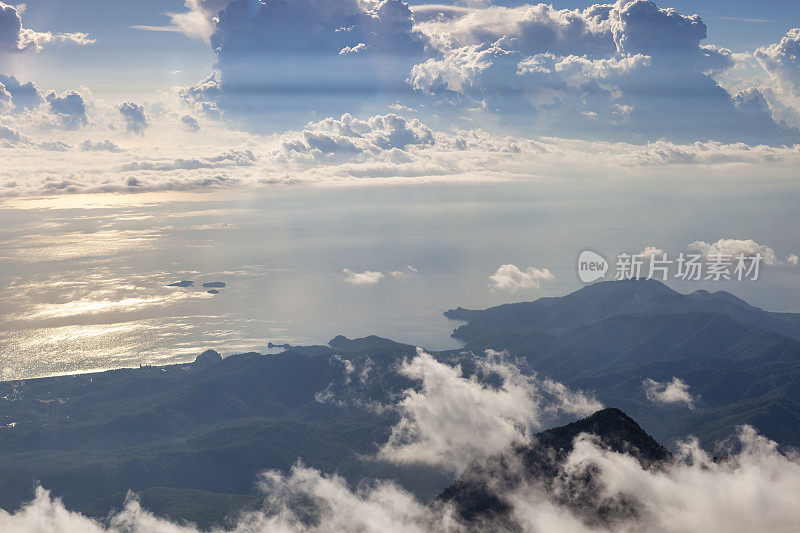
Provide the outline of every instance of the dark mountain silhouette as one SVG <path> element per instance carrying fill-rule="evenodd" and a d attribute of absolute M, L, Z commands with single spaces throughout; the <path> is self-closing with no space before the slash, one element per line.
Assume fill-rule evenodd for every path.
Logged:
<path fill-rule="evenodd" d="M 214 350 L 207 350 L 198 356 L 194 361 L 193 365 L 198 367 L 205 366 L 210 366 L 218 363 L 222 361 L 222 357 L 219 353 Z"/>
<path fill-rule="evenodd" d="M 615 316 L 647 316 L 686 313 L 720 313 L 764 330 L 800 340 L 800 314 L 766 312 L 751 305 L 725 291 L 710 293 L 702 289 L 689 294 L 683 294 L 673 290 L 657 280 L 609 281 L 588 285 L 577 291 L 562 297 L 541 298 L 536 301 L 501 305 L 482 311 L 467 310 L 460 308 L 445 312 L 446 317 L 470 322 L 455 331 L 454 336 L 469 342 L 477 330 L 503 325 L 511 332 L 518 328 L 525 332 L 536 331 L 559 333 Z"/>

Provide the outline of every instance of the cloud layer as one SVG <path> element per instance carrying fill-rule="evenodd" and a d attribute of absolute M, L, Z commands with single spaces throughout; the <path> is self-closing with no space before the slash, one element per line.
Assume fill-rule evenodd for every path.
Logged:
<path fill-rule="evenodd" d="M 572 452 L 558 466 L 551 493 L 532 480 L 498 495 L 509 508 L 509 523 L 463 524 L 449 504 L 426 505 L 390 481 L 367 481 L 353 488 L 342 478 L 297 464 L 288 472 L 269 471 L 259 475 L 257 485 L 264 498 L 261 508 L 238 517 L 231 531 L 264 533 L 354 531 L 382 533 L 389 531 L 464 532 L 483 526 L 499 531 L 656 532 L 707 531 L 711 532 L 792 531 L 800 525 L 800 516 L 794 496 L 800 491 L 800 462 L 796 456 L 779 453 L 776 444 L 758 435 L 753 428 L 743 426 L 730 443 L 726 460 L 714 460 L 692 440 L 680 443 L 673 461 L 658 468 L 646 468 L 630 455 L 608 451 L 591 436 L 578 435 Z M 542 421 L 545 413 L 567 408 L 577 415 L 597 406 L 584 396 L 563 395 L 563 389 L 520 375 L 514 366 L 492 354 L 479 365 L 478 372 L 499 378 L 499 385 L 490 386 L 420 352 L 399 370 L 422 384 L 416 394 L 406 393 L 396 406 L 404 416 L 383 451 L 384 458 L 404 462 L 411 459 L 433 465 L 459 467 L 506 450 L 509 443 L 525 436 L 524 428 Z M 177 524 L 156 517 L 141 507 L 134 494 L 129 496 L 124 507 L 101 522 L 67 510 L 62 503 L 40 487 L 32 501 L 13 513 L 0 510 L 0 530 L 24 533 L 44 531 L 130 533 L 190 533 L 198 530 L 190 524 Z M 580 495 L 599 507 L 623 503 L 634 511 L 610 525 L 592 522 L 565 504 L 576 487 L 584 482 L 590 471 L 595 491 Z M 508 455 L 506 475 L 518 475 L 516 462 Z M 489 475 L 485 486 L 504 486 Z"/>
<path fill-rule="evenodd" d="M 467 9 L 438 6 L 409 7 L 397 0 L 275 2 L 253 6 L 244 0 L 204 2 L 199 0 L 186 3 L 189 10 L 182 18 L 173 15 L 174 28 L 209 40 L 218 60 L 213 75 L 184 93 L 189 101 L 216 112 L 221 109 L 257 128 L 250 115 L 268 114 L 273 124 L 295 125 L 308 115 L 301 102 L 313 96 L 314 111 L 325 114 L 385 109 L 391 104 L 432 108 L 446 120 L 461 124 L 477 121 L 492 123 L 492 116 L 502 116 L 505 130 L 643 141 L 664 138 L 680 141 L 709 140 L 780 144 L 799 142 L 800 133 L 775 120 L 770 105 L 758 106 L 766 91 L 751 86 L 747 91 L 728 94 L 713 78 L 736 65 L 736 55 L 724 48 L 702 44 L 708 30 L 699 15 L 684 15 L 646 0 L 619 0 L 612 4 L 596 4 L 581 10 L 558 9 L 544 4 L 506 7 L 478 3 Z M 790 64 L 796 36 L 793 29 L 781 43 L 759 49 L 756 54 L 764 69 L 773 75 L 775 90 L 786 91 L 797 68 Z M 312 78 L 301 72 L 315 72 Z"/>
<path fill-rule="evenodd" d="M 198 121 L 198 128 L 186 128 L 185 112 L 149 113 L 147 104 L 132 104 L 126 117 L 116 104 L 102 104 L 78 92 L 49 93 L 36 108 L 0 115 L 0 153 L 7 162 L 0 171 L 0 196 L 110 192 L 142 192 L 160 190 L 203 190 L 211 188 L 262 187 L 278 184 L 302 184 L 337 185 L 534 180 L 544 177 L 592 175 L 594 180 L 655 173 L 662 169 L 692 165 L 706 172 L 746 176 L 752 169 L 787 176 L 800 159 L 799 149 L 715 143 L 674 144 L 662 141 L 642 145 L 550 138 L 531 138 L 494 135 L 481 130 L 435 130 L 418 119 L 391 113 L 359 119 L 349 114 L 308 123 L 301 129 L 277 135 L 259 135 L 230 129 L 227 124 L 206 118 Z M 520 273 L 502 272 L 504 278 L 537 278 L 534 274 L 519 267 Z"/>

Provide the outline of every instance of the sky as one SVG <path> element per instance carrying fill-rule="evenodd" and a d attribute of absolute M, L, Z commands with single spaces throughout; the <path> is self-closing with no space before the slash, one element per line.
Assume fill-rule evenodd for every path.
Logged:
<path fill-rule="evenodd" d="M 552 5 L 480 0 L 431 4 L 393 0 L 210 0 L 115 2 L 60 0 L 0 5 L 0 278 L 6 290 L 0 300 L 0 350 L 14 354 L 1 370 L 10 378 L 189 359 L 207 346 L 228 354 L 243 350 L 266 350 L 266 342 L 317 343 L 342 333 L 352 336 L 376 333 L 436 349 L 457 346 L 442 311 L 458 305 L 475 308 L 566 293 L 579 288 L 574 259 L 589 248 L 607 257 L 651 249 L 675 254 L 688 250 L 767 253 L 771 259 L 758 283 L 669 282 L 682 291 L 723 288 L 769 310 L 798 311 L 800 232 L 796 226 L 800 146 L 800 6 L 795 2 L 660 2 L 621 0 L 615 3 L 557 2 Z M 201 289 L 208 281 L 227 282 L 217 295 Z M 194 287 L 167 287 L 180 280 L 196 281 Z"/>

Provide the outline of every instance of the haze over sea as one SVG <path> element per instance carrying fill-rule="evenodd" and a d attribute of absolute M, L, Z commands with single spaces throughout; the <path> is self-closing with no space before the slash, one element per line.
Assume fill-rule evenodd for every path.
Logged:
<path fill-rule="evenodd" d="M 650 245 L 675 254 L 694 241 L 712 242 L 731 236 L 750 238 L 773 249 L 779 258 L 798 251 L 798 231 L 794 224 L 799 195 L 790 183 L 776 177 L 770 194 L 752 194 L 752 182 L 745 173 L 716 173 L 699 167 L 673 180 L 668 191 L 659 177 L 605 179 L 602 187 L 587 185 L 589 178 L 543 178 L 502 184 L 342 187 L 276 186 L 255 191 L 46 197 L 6 200 L 0 210 L 0 283 L 5 287 L 0 298 L 2 379 L 12 379 L 189 360 L 208 347 L 227 355 L 248 351 L 268 352 L 267 343 L 323 344 L 338 333 L 351 337 L 375 334 L 433 349 L 457 348 L 459 344 L 449 336 L 456 324 L 443 317 L 441 312 L 458 305 L 475 308 L 564 294 L 581 286 L 574 271 L 577 254 L 588 248 L 602 253 L 612 264 L 618 251 L 637 252 Z M 787 264 L 766 267 L 756 282 L 669 282 L 672 287 L 685 292 L 702 288 L 729 291 L 769 310 L 800 311 L 798 268 Z M 499 290 L 490 288 L 487 277 L 509 262 L 524 271 L 529 266 L 552 271 L 556 279 L 541 282 L 539 289 Z M 218 294 L 209 294 L 202 283 L 225 282 Z M 167 287 L 183 279 L 195 282 L 192 287 Z M 694 178 L 704 172 L 702 184 Z"/>

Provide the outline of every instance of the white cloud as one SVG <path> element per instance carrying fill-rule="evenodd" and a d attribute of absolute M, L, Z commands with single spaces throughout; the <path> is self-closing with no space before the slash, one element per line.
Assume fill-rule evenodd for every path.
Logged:
<path fill-rule="evenodd" d="M 172 159 L 150 160 L 142 160 L 132 161 L 121 166 L 122 170 L 129 171 L 139 171 L 144 170 L 164 172 L 181 169 L 184 170 L 193 170 L 205 168 L 216 168 L 230 166 L 252 166 L 257 159 L 251 150 L 231 150 L 226 152 L 210 156 L 206 156 L 186 159 L 182 158 Z"/>
<path fill-rule="evenodd" d="M 81 94 L 75 91 L 67 91 L 60 95 L 53 92 L 49 93 L 46 97 L 51 113 L 59 118 L 64 128 L 69 129 L 76 129 L 87 124 L 86 104 Z"/>
<path fill-rule="evenodd" d="M 192 116 L 188 115 L 183 115 L 181 118 L 181 122 L 184 127 L 189 131 L 199 131 L 200 127 L 198 122 L 196 118 Z"/>
<path fill-rule="evenodd" d="M 529 267 L 523 271 L 515 265 L 511 264 L 506 264 L 500 266 L 495 273 L 489 276 L 489 286 L 493 289 L 505 291 L 515 292 L 521 289 L 540 289 L 542 282 L 552 281 L 556 278 L 548 268 L 541 269 L 536 267 Z"/>
<path fill-rule="evenodd" d="M 349 269 L 348 267 L 342 270 L 345 282 L 354 285 L 372 285 L 376 284 L 386 277 L 382 272 L 374 271 L 370 271 L 356 272 Z"/>
<path fill-rule="evenodd" d="M 414 89 L 430 94 L 435 94 L 443 91 L 462 92 L 474 83 L 482 72 L 490 68 L 496 60 L 504 56 L 508 56 L 514 53 L 502 48 L 502 39 L 492 44 L 481 44 L 469 45 L 448 50 L 440 60 L 432 58 L 413 67 L 408 80 Z"/>
<path fill-rule="evenodd" d="M 8 142 L 11 146 L 12 145 L 20 141 L 21 137 L 19 132 L 0 123 L 0 141 Z"/>
<path fill-rule="evenodd" d="M 589 435 L 580 435 L 552 481 L 554 489 L 548 494 L 537 481 L 523 482 L 499 495 L 509 508 L 508 525 L 512 531 L 567 531 L 577 533 L 618 533 L 640 531 L 671 533 L 694 531 L 745 533 L 756 531 L 794 531 L 800 523 L 796 494 L 800 493 L 800 458 L 795 454 L 780 454 L 777 444 L 757 434 L 753 427 L 743 426 L 728 449 L 729 457 L 723 461 L 712 457 L 701 449 L 695 439 L 680 443 L 674 459 L 656 468 L 645 467 L 630 455 L 608 451 Z M 413 460 L 435 465 L 468 465 L 470 458 L 492 456 L 525 433 L 519 428 L 537 424 L 537 416 L 550 406 L 573 405 L 570 399 L 537 400 L 537 381 L 520 376 L 512 365 L 488 358 L 478 370 L 496 374 L 503 383 L 496 388 L 485 386 L 421 352 L 401 370 L 423 384 L 420 393 L 405 395 L 398 405 L 410 431 L 400 442 L 394 442 L 385 458 L 402 462 Z M 257 485 L 264 497 L 262 508 L 245 513 L 228 529 L 233 533 L 319 533 L 335 531 L 465 533 L 487 525 L 461 523 L 451 505 L 426 505 L 390 481 L 364 481 L 354 488 L 336 474 L 326 474 L 298 463 L 287 473 L 268 471 L 259 476 Z M 119 533 L 123 532 L 194 533 L 199 530 L 190 524 L 178 524 L 156 517 L 141 507 L 135 496 L 130 494 L 123 507 L 100 522 L 67 510 L 62 503 L 40 487 L 33 500 L 12 513 L 0 510 L 0 530 L 21 533 L 56 531 L 64 533 Z M 619 503 L 634 511 L 608 525 L 569 506 L 576 487 L 584 486 L 590 471 L 593 490 L 579 493 L 582 504 L 619 508 Z M 482 480 L 487 488 L 502 486 L 523 473 L 518 462 L 506 457 L 508 470 Z"/>
<path fill-rule="evenodd" d="M 585 83 L 590 79 L 601 80 L 616 75 L 627 73 L 639 68 L 644 68 L 650 64 L 651 58 L 642 54 L 630 55 L 619 58 L 613 57 L 609 58 L 593 59 L 578 55 L 557 56 L 549 52 L 545 52 L 528 57 L 518 63 L 518 73 L 523 74 L 533 73 L 544 74 L 559 73 L 568 84 L 575 86 Z"/>
<path fill-rule="evenodd" d="M 419 349 L 417 356 L 403 363 L 399 372 L 409 378 L 421 381 L 421 390 L 408 389 L 397 405 L 402 418 L 398 424 L 393 427 L 391 437 L 381 448 L 379 456 L 396 462 L 428 464 L 459 472 L 473 461 L 499 452 L 514 442 L 522 442 L 551 417 L 556 414 L 587 415 L 601 408 L 599 402 L 549 380 L 541 381 L 536 378 L 522 374 L 517 366 L 506 360 L 505 355 L 490 351 L 485 358 L 477 358 L 477 372 L 485 376 L 496 376 L 501 382 L 496 387 L 479 382 L 477 374 L 466 377 L 459 366 L 452 368 Z"/>
<path fill-rule="evenodd" d="M 637 256 L 645 257 L 646 258 L 650 258 L 654 256 L 662 256 L 666 252 L 662 249 L 658 248 L 654 246 L 646 246 L 642 251 L 637 254 Z"/>
<path fill-rule="evenodd" d="M 777 98 L 784 104 L 793 108 L 796 112 L 800 112 L 800 28 L 793 28 L 778 42 L 755 50 L 754 56 L 762 67 L 768 74 L 775 89 Z"/>
<path fill-rule="evenodd" d="M 148 120 L 143 106 L 132 102 L 126 102 L 119 105 L 118 109 L 124 120 L 128 131 L 135 133 L 140 133 L 149 126 Z"/>
<path fill-rule="evenodd" d="M 510 506 L 510 527 L 524 531 L 566 531 L 574 533 L 617 533 L 639 531 L 670 533 L 693 531 L 748 533 L 755 531 L 795 531 L 800 520 L 795 494 L 800 493 L 800 462 L 796 456 L 779 454 L 776 444 L 758 435 L 752 427 L 741 428 L 736 439 L 742 449 L 723 461 L 715 460 L 698 447 L 696 440 L 681 443 L 676 461 L 661 468 L 645 468 L 631 456 L 602 449 L 591 437 L 580 436 L 564 464 L 555 488 L 569 495 L 570 483 L 580 482 L 590 468 L 599 491 L 588 497 L 609 503 L 623 500 L 637 508 L 635 515 L 606 527 L 597 523 L 585 523 L 584 517 L 562 504 L 535 483 L 523 484 L 502 496 Z M 262 509 L 244 514 L 231 529 L 232 533 L 320 533 L 333 531 L 465 533 L 475 529 L 459 521 L 450 505 L 426 505 L 392 482 L 374 481 L 352 489 L 342 478 L 297 464 L 286 474 L 272 471 L 261 474 L 257 487 L 266 495 Z M 178 524 L 156 517 L 141 507 L 134 495 L 129 496 L 123 508 L 109 517 L 105 525 L 67 509 L 41 487 L 32 501 L 13 513 L 0 510 L 0 530 L 24 533 L 55 531 L 62 533 L 120 533 L 125 532 L 194 533 L 199 530 L 189 524 Z M 311 504 L 316 513 L 308 513 Z"/>
<path fill-rule="evenodd" d="M 763 263 L 767 265 L 776 265 L 781 263 L 777 258 L 773 248 L 758 243 L 751 239 L 742 240 L 738 239 L 721 239 L 713 243 L 709 243 L 704 241 L 694 241 L 688 245 L 688 249 L 700 251 L 705 258 L 710 259 L 718 255 L 729 256 L 735 258 L 742 254 L 748 257 L 754 256 L 759 253 L 761 254 Z"/>
<path fill-rule="evenodd" d="M 105 151 L 114 153 L 118 153 L 124 151 L 118 145 L 108 139 L 101 141 L 92 141 L 88 139 L 80 143 L 81 150 L 88 151 Z"/>
<path fill-rule="evenodd" d="M 24 7 L 10 5 L 0 2 L 0 54 L 7 52 L 20 52 L 28 50 L 40 52 L 44 46 L 51 43 L 66 42 L 81 45 L 93 44 L 96 40 L 89 38 L 87 33 L 62 33 L 40 32 L 22 27 L 22 14 Z"/>
<path fill-rule="evenodd" d="M 171 26 L 143 28 L 176 31 L 210 42 L 217 57 L 213 76 L 183 91 L 204 112 L 233 114 L 255 129 L 264 128 L 261 112 L 294 125 L 308 115 L 295 94 L 287 94 L 285 83 L 297 88 L 309 83 L 307 76 L 298 76 L 282 57 L 302 53 L 315 73 L 315 83 L 336 93 L 357 83 L 362 92 L 373 94 L 373 112 L 392 104 L 419 103 L 413 91 L 427 95 L 422 101 L 458 124 L 476 113 L 502 114 L 506 122 L 525 131 L 564 135 L 592 135 L 634 139 L 651 138 L 741 140 L 779 144 L 800 141 L 800 135 L 776 124 L 765 114 L 758 122 L 746 119 L 711 77 L 731 68 L 738 59 L 730 50 L 700 43 L 706 38 L 706 26 L 698 15 L 683 15 L 645 0 L 620 0 L 611 4 L 596 4 L 583 9 L 559 9 L 543 4 L 507 8 L 480 1 L 465 6 L 408 6 L 398 0 L 306 0 L 290 3 L 249 3 L 244 0 L 185 0 L 187 12 L 171 15 Z M 339 114 L 364 105 L 364 98 L 353 99 L 325 95 L 313 101 L 318 114 Z M 270 97 L 239 89 L 244 87 L 262 87 Z M 681 94 L 681 98 L 650 97 L 657 92 Z M 381 72 L 375 72 L 373 57 L 381 57 Z"/>
<path fill-rule="evenodd" d="M 214 18 L 231 0 L 183 0 L 187 11 L 179 13 L 167 13 L 171 21 L 171 26 L 151 26 L 141 25 L 133 26 L 134 29 L 149 31 L 163 31 L 183 33 L 189 37 L 209 43 L 214 29 Z"/>
<path fill-rule="evenodd" d="M 701 173 L 725 173 L 732 181 L 755 171 L 790 176 L 792 168 L 800 163 L 800 147 L 783 148 L 716 143 L 675 144 L 663 141 L 642 145 L 556 138 L 531 138 L 494 135 L 480 129 L 436 131 L 420 120 L 391 114 L 360 118 L 347 114 L 311 122 L 300 130 L 277 135 L 259 135 L 239 130 L 207 116 L 200 131 L 189 131 L 180 118 L 187 114 L 186 105 L 177 94 L 161 102 L 166 111 L 147 115 L 147 137 L 128 135 L 117 106 L 93 99 L 83 91 L 70 106 L 65 93 L 38 107 L 0 116 L 5 139 L 0 139 L 0 147 L 16 147 L 3 153 L 5 165 L 0 170 L 0 197 L 47 194 L 176 190 L 204 190 L 209 188 L 268 187 L 277 184 L 353 185 L 452 182 L 490 182 L 592 175 L 593 179 L 640 177 L 645 166 L 649 175 L 672 166 L 698 166 Z M 58 147 L 58 157 L 48 149 Z M 19 92 L 11 98 L 23 98 Z"/>
<path fill-rule="evenodd" d="M 800 258 L 798 258 L 798 255 L 794 254 L 788 254 L 786 258 L 786 263 L 790 265 L 797 266 L 800 262 Z"/>
<path fill-rule="evenodd" d="M 309 154 L 316 157 L 370 154 L 374 154 L 395 149 L 402 150 L 412 146 L 434 144 L 434 133 L 417 119 L 407 119 L 396 114 L 378 115 L 365 120 L 358 119 L 349 114 L 345 114 L 338 118 L 329 118 L 316 122 L 308 123 L 299 135 L 291 133 L 281 136 L 282 144 L 287 153 Z"/>
<path fill-rule="evenodd" d="M 599 449 L 590 439 L 579 439 L 565 466 L 577 473 L 590 465 L 597 469 L 603 497 L 623 496 L 640 505 L 639 518 L 614 526 L 625 531 L 649 531 L 659 533 L 686 531 L 740 532 L 759 531 L 792 531 L 800 522 L 800 511 L 789 495 L 800 489 L 800 462 L 796 456 L 779 454 L 776 443 L 758 435 L 752 427 L 742 427 L 737 440 L 743 449 L 726 461 L 717 461 L 701 450 L 695 441 L 682 443 L 677 462 L 665 469 L 645 469 L 632 457 Z M 588 526 L 581 526 L 577 531 L 589 531 Z"/>
<path fill-rule="evenodd" d="M 418 269 L 408 264 L 404 269 L 390 271 L 389 274 L 394 278 L 399 279 L 406 278 L 417 273 L 418 273 Z"/>
<path fill-rule="evenodd" d="M 15 113 L 27 109 L 32 109 L 38 107 L 44 100 L 44 96 L 38 87 L 32 82 L 21 83 L 15 76 L 8 76 L 0 74 L 0 83 L 13 101 L 12 103 Z"/>
<path fill-rule="evenodd" d="M 670 404 L 683 403 L 690 409 L 694 409 L 694 404 L 697 398 L 689 392 L 689 385 L 677 377 L 673 377 L 669 382 L 658 382 L 652 379 L 648 378 L 643 381 L 643 385 L 647 399 L 652 402 L 663 404 Z"/>
<path fill-rule="evenodd" d="M 590 6 L 582 10 L 559 9 L 543 4 L 509 8 L 497 6 L 469 10 L 458 16 L 425 19 L 415 26 L 439 53 L 413 67 L 410 81 L 415 89 L 431 94 L 447 92 L 471 93 L 471 97 L 446 100 L 457 107 L 486 105 L 486 111 L 503 113 L 507 121 L 526 116 L 528 130 L 537 127 L 545 131 L 583 135 L 592 130 L 601 136 L 623 138 L 633 130 L 638 138 L 745 140 L 749 142 L 795 143 L 800 135 L 774 123 L 770 114 L 761 116 L 759 121 L 746 120 L 734 105 L 731 96 L 720 91 L 711 77 L 733 67 L 738 59 L 730 50 L 700 43 L 706 36 L 706 26 L 698 15 L 683 15 L 645 0 L 621 0 L 611 4 Z M 673 91 L 703 95 L 703 105 L 690 98 L 650 99 L 648 93 L 664 92 L 667 85 Z"/>

